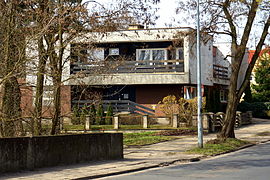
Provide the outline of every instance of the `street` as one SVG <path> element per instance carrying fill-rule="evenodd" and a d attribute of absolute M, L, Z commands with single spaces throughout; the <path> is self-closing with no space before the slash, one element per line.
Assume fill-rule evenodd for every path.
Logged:
<path fill-rule="evenodd" d="M 166 180 L 171 179 L 183 179 L 187 180 L 200 179 L 205 179 L 226 180 L 231 179 L 260 180 L 270 180 L 270 142 L 262 144 L 257 145 L 237 152 L 219 156 L 206 160 L 202 160 L 198 162 L 189 163 L 185 164 L 179 164 L 162 168 L 135 173 L 105 178 L 103 179 L 117 179 L 121 180 L 132 179 L 148 180 L 155 179 L 155 180 L 162 179 Z"/>

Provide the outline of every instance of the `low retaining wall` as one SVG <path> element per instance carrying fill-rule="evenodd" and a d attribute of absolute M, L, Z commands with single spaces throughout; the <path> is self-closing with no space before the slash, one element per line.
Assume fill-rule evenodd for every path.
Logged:
<path fill-rule="evenodd" d="M 47 167 L 59 165 L 63 165 L 87 162 L 95 160 L 104 160 L 119 159 L 123 158 L 123 135 L 120 133 L 97 133 L 95 134 L 65 135 L 53 136 L 28 137 L 12 138 L 0 138 L 0 173 L 11 171 L 26 170 L 31 170 L 35 168 Z"/>

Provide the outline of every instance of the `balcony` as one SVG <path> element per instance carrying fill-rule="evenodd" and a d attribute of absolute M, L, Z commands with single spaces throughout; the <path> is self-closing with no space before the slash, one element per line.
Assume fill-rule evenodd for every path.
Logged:
<path fill-rule="evenodd" d="M 80 72 L 80 73 L 87 74 L 111 74 L 132 73 L 161 73 L 180 72 L 184 72 L 184 60 L 149 60 L 145 61 L 101 61 L 89 63 L 81 63 L 75 62 L 71 64 L 70 70 L 70 74 L 76 74 Z"/>

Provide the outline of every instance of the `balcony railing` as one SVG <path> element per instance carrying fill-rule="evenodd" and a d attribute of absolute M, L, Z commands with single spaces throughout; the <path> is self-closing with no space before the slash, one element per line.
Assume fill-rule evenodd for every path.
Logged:
<path fill-rule="evenodd" d="M 228 67 L 226 67 L 219 65 L 213 65 L 213 71 L 214 69 L 213 74 L 214 78 L 226 80 L 229 80 L 229 74 Z"/>
<path fill-rule="evenodd" d="M 107 72 L 108 74 L 115 73 L 150 73 L 171 72 L 184 72 L 184 60 L 151 60 L 147 61 L 102 61 L 90 63 L 80 63 L 76 62 L 71 64 L 70 72 L 71 74 L 75 74 L 79 72 L 87 74 L 102 73 L 106 74 Z"/>

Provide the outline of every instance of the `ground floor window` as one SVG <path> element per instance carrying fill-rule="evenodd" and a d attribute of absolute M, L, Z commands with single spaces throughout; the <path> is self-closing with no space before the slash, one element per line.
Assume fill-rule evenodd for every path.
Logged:
<path fill-rule="evenodd" d="M 184 99 L 192 99 L 196 97 L 197 95 L 197 88 L 196 87 L 188 86 L 184 86 Z"/>
<path fill-rule="evenodd" d="M 224 102 L 224 103 L 228 101 L 228 94 L 227 90 L 220 90 L 220 102 Z"/>

